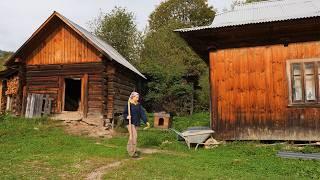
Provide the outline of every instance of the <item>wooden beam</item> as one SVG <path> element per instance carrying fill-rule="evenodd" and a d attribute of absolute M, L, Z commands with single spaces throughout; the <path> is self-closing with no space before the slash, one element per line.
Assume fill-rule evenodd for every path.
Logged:
<path fill-rule="evenodd" d="M 86 118 L 88 113 L 88 74 L 84 74 L 83 78 L 82 79 L 81 95 L 81 100 L 83 112 L 83 117 Z"/>

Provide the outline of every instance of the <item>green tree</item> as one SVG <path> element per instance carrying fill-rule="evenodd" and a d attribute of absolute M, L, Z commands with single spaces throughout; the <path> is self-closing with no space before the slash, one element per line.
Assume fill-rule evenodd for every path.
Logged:
<path fill-rule="evenodd" d="M 207 69 L 206 65 L 189 47 L 180 36 L 172 31 L 179 28 L 207 25 L 211 24 L 215 14 L 213 7 L 209 7 L 206 0 L 189 0 L 185 1 L 177 0 L 168 0 L 160 4 L 150 16 L 149 21 L 150 28 L 144 40 L 144 46 L 141 58 L 140 68 L 149 78 L 147 85 L 148 90 L 145 98 L 147 107 L 157 110 L 164 110 L 177 113 L 184 113 L 188 112 L 188 102 L 193 94 L 192 85 L 185 80 L 184 76 L 193 76 L 200 77 L 206 75 Z M 201 99 L 194 101 L 198 103 L 202 100 L 205 99 L 203 104 L 209 105 L 209 97 Z M 201 91 L 208 91 L 206 84 L 202 90 L 195 93 L 204 94 Z"/>
<path fill-rule="evenodd" d="M 0 71 L 5 69 L 5 67 L 3 66 L 6 61 L 13 53 L 11 52 L 1 51 L 0 49 Z"/>
<path fill-rule="evenodd" d="M 150 16 L 149 20 L 150 30 L 156 30 L 162 26 L 166 26 L 172 21 L 183 24 L 187 27 L 204 26 L 212 23 L 213 18 L 215 14 L 213 7 L 209 7 L 207 0 L 183 0 L 185 1 L 177 0 L 169 0 L 161 3 Z"/>
<path fill-rule="evenodd" d="M 142 38 L 141 34 L 138 30 L 135 21 L 135 17 L 133 13 L 128 11 L 124 8 L 119 7 L 115 7 L 110 13 L 101 13 L 98 18 L 91 22 L 90 23 L 93 29 L 95 34 L 107 42 L 112 46 L 122 55 L 129 61 L 135 65 L 139 60 L 141 49 L 142 42 Z"/>

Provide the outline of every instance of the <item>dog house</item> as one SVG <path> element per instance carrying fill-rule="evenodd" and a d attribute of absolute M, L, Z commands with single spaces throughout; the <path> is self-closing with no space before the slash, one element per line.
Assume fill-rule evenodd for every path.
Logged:
<path fill-rule="evenodd" d="M 170 114 L 169 114 L 162 112 L 160 113 L 154 113 L 154 127 L 157 128 L 167 129 L 171 127 L 172 122 Z"/>

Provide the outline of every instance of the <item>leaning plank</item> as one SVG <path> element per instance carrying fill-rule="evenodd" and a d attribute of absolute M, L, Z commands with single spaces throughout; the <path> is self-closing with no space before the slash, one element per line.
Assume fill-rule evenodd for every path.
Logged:
<path fill-rule="evenodd" d="M 49 105 L 49 95 L 46 95 L 44 98 L 44 103 L 43 114 L 46 115 L 50 114 Z"/>
<path fill-rule="evenodd" d="M 32 118 L 34 114 L 34 110 L 35 100 L 35 94 L 31 94 L 30 110 L 29 114 L 29 118 Z"/>
<path fill-rule="evenodd" d="M 42 112 L 43 100 L 43 94 L 38 94 L 37 97 L 38 95 L 37 99 L 38 98 L 37 102 L 36 111 L 36 117 L 41 117 Z"/>
<path fill-rule="evenodd" d="M 27 101 L 26 109 L 25 116 L 27 118 L 29 118 L 30 114 L 30 110 L 31 96 L 32 95 L 28 94 Z"/>

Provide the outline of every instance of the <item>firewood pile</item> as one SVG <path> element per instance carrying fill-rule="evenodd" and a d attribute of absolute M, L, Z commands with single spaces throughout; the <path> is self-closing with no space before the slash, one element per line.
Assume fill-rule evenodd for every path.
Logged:
<path fill-rule="evenodd" d="M 17 75 L 16 77 L 14 77 L 8 80 L 7 83 L 7 89 L 5 93 L 7 95 L 14 95 L 18 93 L 19 83 L 19 79 Z"/>

